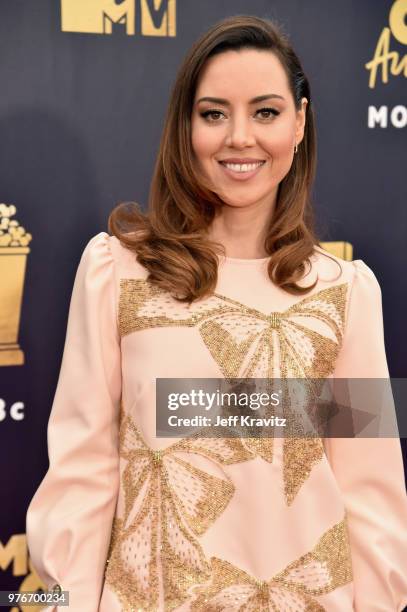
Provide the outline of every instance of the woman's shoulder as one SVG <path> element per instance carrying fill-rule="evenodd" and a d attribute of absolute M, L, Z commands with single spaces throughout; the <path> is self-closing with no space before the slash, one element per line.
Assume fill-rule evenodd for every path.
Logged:
<path fill-rule="evenodd" d="M 346 260 L 338 256 L 331 253 L 319 246 L 315 245 L 313 254 L 310 259 L 313 268 L 316 272 L 320 280 L 325 283 L 330 282 L 334 283 L 345 282 L 353 283 L 357 278 L 365 278 L 369 282 L 375 284 L 379 283 L 373 271 L 362 259 L 350 260 Z"/>
<path fill-rule="evenodd" d="M 137 255 L 136 251 L 128 247 L 115 236 L 102 231 L 92 237 L 89 241 L 84 250 L 82 257 L 86 257 L 94 261 L 100 261 L 110 259 L 114 265 L 117 274 L 122 277 L 126 276 L 130 278 L 143 278 L 147 276 L 147 271 L 137 260 Z"/>

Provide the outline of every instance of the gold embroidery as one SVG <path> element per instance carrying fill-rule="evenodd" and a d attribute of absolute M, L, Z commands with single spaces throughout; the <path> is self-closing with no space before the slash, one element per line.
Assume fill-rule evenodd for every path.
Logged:
<path fill-rule="evenodd" d="M 271 464 L 273 457 L 273 438 L 258 437 L 256 438 L 242 438 L 243 443 L 251 452 L 255 456 L 259 456 Z"/>
<path fill-rule="evenodd" d="M 284 605 L 305 610 L 323 610 L 311 596 L 330 592 L 348 577 L 348 557 L 342 546 L 343 535 L 340 527 L 336 526 L 324 535 L 314 550 L 288 566 L 285 571 L 269 581 L 258 581 L 224 561 L 214 558 L 208 563 L 198 539 L 222 513 L 233 495 L 233 484 L 220 466 L 249 460 L 259 456 L 270 463 L 273 458 L 273 438 L 203 438 L 192 436 L 159 451 L 147 447 L 131 418 L 122 409 L 120 435 L 120 452 L 124 465 L 122 476 L 124 507 L 114 521 L 105 580 L 120 597 L 124 612 L 140 607 L 144 612 L 152 612 L 164 605 L 166 611 L 172 611 L 191 597 L 192 587 L 198 595 L 194 610 L 257 610 L 281 610 Z M 226 378 L 260 377 L 315 378 L 326 376 L 332 371 L 342 340 L 347 284 L 339 285 L 319 292 L 301 301 L 285 311 L 265 314 L 217 293 L 202 303 L 182 304 L 143 279 L 122 279 L 119 306 L 119 323 L 122 336 L 137 330 L 169 326 L 186 326 L 198 329 L 205 344 Z M 286 501 L 290 504 L 323 452 L 321 439 L 290 438 L 284 440 L 283 473 Z M 194 453 L 212 462 L 212 468 L 206 471 L 193 465 Z M 318 319 L 324 331 L 316 332 L 300 323 L 308 317 Z M 221 571 L 235 580 L 228 587 L 221 578 Z M 212 582 L 208 588 L 201 586 L 212 578 Z M 215 468 L 219 468 L 219 476 L 212 475 Z"/>
<path fill-rule="evenodd" d="M 209 578 L 209 566 L 197 538 L 207 530 L 223 511 L 233 495 L 234 487 L 229 478 L 221 470 L 221 477 L 213 476 L 177 455 L 186 453 L 201 455 L 219 466 L 244 461 L 251 457 L 238 438 L 201 439 L 197 436 L 183 439 L 162 450 L 151 450 L 144 442 L 132 418 L 123 414 L 120 432 L 120 456 L 126 463 L 122 475 L 124 498 L 124 508 L 123 517 L 116 517 L 114 523 L 105 580 L 118 595 L 125 611 L 133 610 L 135 603 L 145 611 L 157 611 L 159 604 L 160 580 L 165 593 L 165 609 L 169 611 L 180 605 L 188 596 L 189 586 L 204 582 Z"/>
<path fill-rule="evenodd" d="M 287 504 L 290 506 L 302 485 L 309 476 L 313 467 L 322 457 L 324 453 L 324 447 L 321 438 L 296 438 L 292 437 L 283 439 L 283 472 L 284 488 Z"/>
<path fill-rule="evenodd" d="M 258 580 L 227 561 L 215 557 L 211 557 L 211 581 L 208 586 L 204 585 L 196 586 L 192 592 L 198 596 L 191 604 L 191 612 L 263 612 L 289 610 L 299 610 L 315 612 L 326 610 L 313 597 L 326 594 L 352 581 L 352 569 L 346 517 L 335 525 L 322 536 L 313 550 L 287 566 L 287 568 L 267 581 Z"/>
<path fill-rule="evenodd" d="M 220 366 L 225 377 L 230 378 L 237 377 L 237 373 L 241 370 L 244 360 L 250 348 L 258 336 L 258 332 L 249 334 L 247 338 L 239 342 L 233 339 L 229 331 L 216 321 L 204 321 L 200 327 L 200 334 L 205 344 L 210 351 L 216 362 Z"/>
<path fill-rule="evenodd" d="M 281 317 L 280 313 L 276 312 L 269 314 L 270 321 L 270 325 L 272 328 L 279 329 L 281 325 Z"/>
<path fill-rule="evenodd" d="M 279 376 L 278 365 L 281 369 L 281 378 L 312 378 L 325 377 L 333 370 L 334 362 L 340 347 L 343 330 L 347 284 L 330 287 L 304 299 L 283 312 L 266 314 L 227 297 L 215 293 L 202 303 L 198 302 L 192 304 L 178 303 L 169 295 L 144 279 L 121 279 L 121 288 L 119 304 L 119 328 L 122 336 L 138 330 L 163 326 L 197 326 L 206 345 L 225 376 L 237 378 Z M 295 319 L 299 317 L 319 319 L 335 336 L 335 340 L 302 325 Z M 273 361 L 272 338 L 276 333 L 281 353 L 278 364 Z M 259 360 L 259 355 L 268 348 L 267 366 Z"/>
<path fill-rule="evenodd" d="M 338 286 L 331 287 L 312 296 L 307 297 L 288 309 L 285 314 L 290 318 L 290 328 L 280 335 L 280 369 L 282 378 L 304 378 L 309 379 L 309 391 L 310 399 L 318 395 L 318 391 L 315 387 L 315 379 L 323 378 L 331 374 L 342 344 L 343 333 L 345 321 L 345 309 L 347 285 L 343 284 Z M 323 441 L 319 438 L 308 438 L 304 436 L 299 438 L 287 437 L 283 439 L 283 474 L 285 495 L 287 503 L 291 504 L 302 485 L 309 476 L 314 465 L 323 457 L 324 452 Z M 329 329 L 334 333 L 335 341 L 303 326 L 293 319 L 296 317 L 312 317 L 318 319 Z M 290 402 L 285 402 L 285 409 L 290 412 Z"/>
<path fill-rule="evenodd" d="M 310 380 L 310 394 L 315 393 L 315 379 L 326 377 L 332 372 L 341 347 L 344 327 L 347 283 L 327 288 L 301 300 L 284 311 L 266 314 L 228 297 L 215 293 L 203 302 L 195 302 L 190 305 L 176 302 L 171 296 L 144 279 L 121 279 L 121 288 L 119 304 L 119 316 L 120 332 L 122 336 L 138 330 L 162 326 L 182 326 L 197 327 L 205 344 L 226 378 L 302 378 Z M 324 451 L 322 440 L 303 437 L 286 437 L 283 442 L 283 467 L 284 489 L 287 504 L 291 504 L 316 463 L 322 458 Z M 271 463 L 273 456 L 273 438 L 256 441 L 246 438 L 246 442 L 252 453 L 257 448 L 261 457 Z M 319 332 L 304 326 L 300 321 L 312 318 L 321 322 L 324 331 Z M 285 410 L 289 411 L 289 402 L 285 402 Z"/>

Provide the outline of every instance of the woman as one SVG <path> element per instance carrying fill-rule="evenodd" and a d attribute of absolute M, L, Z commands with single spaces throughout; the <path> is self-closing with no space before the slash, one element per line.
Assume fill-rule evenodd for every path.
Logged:
<path fill-rule="evenodd" d="M 117 206 L 108 221 L 112 237 L 103 232 L 91 239 L 83 254 L 74 285 L 62 365 L 48 429 L 50 467 L 27 511 L 27 537 L 33 563 L 48 588 L 69 590 L 71 607 L 82 612 L 128 610 L 226 611 L 313 610 L 376 612 L 400 611 L 407 602 L 407 584 L 401 560 L 406 558 L 406 505 L 400 444 L 397 438 L 269 438 L 265 439 L 185 437 L 172 442 L 155 436 L 155 378 L 388 378 L 383 336 L 380 286 L 364 261 L 347 262 L 327 255 L 319 246 L 312 228 L 310 193 L 315 167 L 315 132 L 310 87 L 298 59 L 285 36 L 271 21 L 245 15 L 222 20 L 199 39 L 184 60 L 173 89 L 151 188 L 148 216 L 132 205 Z"/>

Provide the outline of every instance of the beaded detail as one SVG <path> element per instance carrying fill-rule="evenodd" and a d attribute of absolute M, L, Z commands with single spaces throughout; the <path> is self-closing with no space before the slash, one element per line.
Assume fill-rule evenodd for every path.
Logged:
<path fill-rule="evenodd" d="M 258 580 L 227 561 L 215 557 L 211 557 L 211 580 L 209 584 L 196 586 L 192 592 L 197 595 L 191 605 L 191 612 L 267 612 L 272 611 L 281 612 L 286 610 L 310 612 L 320 612 L 326 609 L 316 601 L 315 596 L 324 595 L 343 585 L 350 583 L 353 579 L 350 549 L 346 515 L 343 520 L 324 533 L 312 551 L 291 563 L 282 571 L 269 580 Z"/>
<path fill-rule="evenodd" d="M 119 303 L 119 329 L 122 337 L 134 331 L 160 327 L 197 327 L 205 344 L 226 378 L 243 378 L 247 377 L 316 378 L 325 377 L 333 371 L 334 362 L 340 348 L 344 325 L 347 283 L 327 288 L 301 300 L 283 312 L 266 314 L 225 296 L 215 293 L 204 301 L 190 304 L 179 303 L 168 294 L 145 279 L 122 279 Z M 299 321 L 313 318 L 322 322 L 327 333 L 321 333 L 303 325 Z M 279 354 L 275 355 L 273 349 L 273 337 L 275 333 L 279 347 Z"/>
<path fill-rule="evenodd" d="M 114 518 L 108 561 L 105 574 L 106 581 L 117 594 L 125 612 L 134 610 L 134 601 L 144 611 L 152 612 L 159 609 L 159 591 L 161 582 L 165 593 L 165 611 L 173 610 L 188 598 L 188 587 L 208 581 L 210 569 L 198 539 L 221 514 L 233 495 L 234 486 L 220 466 L 248 460 L 251 455 L 238 438 L 221 438 L 201 439 L 196 435 L 181 440 L 162 450 L 152 450 L 146 445 L 131 416 L 124 413 L 122 408 L 120 432 L 120 456 L 125 466 L 122 473 L 122 480 L 124 495 L 124 512 Z M 199 455 L 208 459 L 208 471 L 193 466 L 193 455 Z"/>
<path fill-rule="evenodd" d="M 119 303 L 119 328 L 122 336 L 140 330 L 159 327 L 180 326 L 197 327 L 204 343 L 226 378 L 299 378 L 313 380 L 326 377 L 333 372 L 336 359 L 341 348 L 345 321 L 345 309 L 348 284 L 344 283 L 324 289 L 301 300 L 284 311 L 266 314 L 228 297 L 215 293 L 203 302 L 189 304 L 176 302 L 170 295 L 145 279 L 122 279 Z M 283 467 L 284 491 L 287 504 L 291 504 L 316 463 L 320 461 L 325 451 L 321 438 L 285 437 L 283 443 Z M 252 453 L 258 451 L 258 455 L 270 463 L 273 459 L 273 438 L 254 439 L 246 438 L 245 442 Z M 318 332 L 302 322 L 319 321 L 322 330 Z"/>
<path fill-rule="evenodd" d="M 120 432 L 121 477 L 123 502 L 114 519 L 105 576 L 106 582 L 118 595 L 124 612 L 141 609 L 145 612 L 171 611 L 192 600 L 195 611 L 248 610 L 323 610 L 312 596 L 328 592 L 349 580 L 348 557 L 340 552 L 346 548 L 340 524 L 325 534 L 315 548 L 270 580 L 257 580 L 223 559 L 206 558 L 199 539 L 225 510 L 234 493 L 234 485 L 223 467 L 259 457 L 271 464 L 273 460 L 273 438 L 204 438 L 197 434 L 174 443 L 162 450 L 153 450 L 146 445 L 132 417 L 122 409 Z M 322 378 L 331 373 L 342 342 L 347 284 L 330 287 L 302 300 L 285 311 L 266 314 L 220 294 L 214 294 L 202 302 L 180 303 L 145 279 L 121 279 L 118 319 L 121 337 L 139 330 L 162 327 L 189 327 L 197 329 L 210 354 L 226 378 L 267 378 L 272 385 L 274 378 Z M 283 468 L 284 491 L 287 503 L 291 504 L 314 466 L 323 456 L 322 440 L 301 438 L 283 439 Z"/>

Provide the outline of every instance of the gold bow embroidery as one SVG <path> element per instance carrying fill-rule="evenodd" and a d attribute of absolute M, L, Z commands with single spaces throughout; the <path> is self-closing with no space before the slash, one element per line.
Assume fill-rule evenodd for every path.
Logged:
<path fill-rule="evenodd" d="M 207 586 L 201 585 L 194 588 L 192 592 L 198 596 L 191 604 L 191 612 L 264 612 L 290 610 L 297 612 L 319 612 L 326 609 L 316 601 L 315 596 L 326 594 L 353 580 L 350 549 L 345 518 L 340 523 L 336 524 L 323 535 L 313 550 L 292 563 L 284 570 L 269 580 L 258 580 L 229 562 L 215 557 L 211 557 L 211 583 Z"/>
<path fill-rule="evenodd" d="M 178 326 L 197 327 L 206 346 L 225 378 L 303 378 L 313 380 L 326 377 L 333 372 L 336 359 L 341 348 L 344 329 L 347 283 L 329 287 L 301 300 L 284 311 L 266 314 L 228 297 L 215 293 L 204 301 L 189 304 L 176 302 L 170 295 L 145 279 L 122 279 L 119 303 L 119 329 L 122 336 L 136 331 L 150 328 Z M 283 469 L 284 489 L 287 505 L 292 503 L 301 487 L 325 452 L 321 438 L 291 437 L 283 439 Z M 245 439 L 246 447 L 270 463 L 273 459 L 273 438 Z M 316 321 L 320 329 L 313 329 Z"/>
<path fill-rule="evenodd" d="M 347 283 L 330 287 L 303 299 L 284 311 L 266 314 L 225 296 L 215 293 L 203 302 L 196 302 L 190 305 L 176 302 L 171 296 L 144 279 L 122 279 L 119 303 L 119 329 L 122 336 L 137 330 L 159 327 L 185 326 L 198 328 L 204 342 L 226 378 L 238 378 L 251 377 L 312 378 L 325 377 L 333 371 L 334 362 L 341 344 L 344 324 Z M 304 319 L 321 321 L 325 331 L 317 331 L 300 323 Z M 273 345 L 274 336 L 278 341 L 279 355 L 274 356 Z"/>
<path fill-rule="evenodd" d="M 106 580 L 117 593 L 125 609 L 131 610 L 135 602 L 145 611 L 156 611 L 159 607 L 159 590 L 160 576 L 166 597 L 166 610 L 172 610 L 181 604 L 188 596 L 189 586 L 208 580 L 209 566 L 196 536 L 203 534 L 225 509 L 234 492 L 233 484 L 219 466 L 247 460 L 251 456 L 238 439 L 201 439 L 197 436 L 183 439 L 162 450 L 152 450 L 144 442 L 131 416 L 124 414 L 120 430 L 120 456 L 126 463 L 122 475 L 124 494 L 124 506 L 121 518 L 115 518 L 108 565 L 106 572 Z M 200 456 L 208 471 L 192 465 L 193 454 Z"/>

